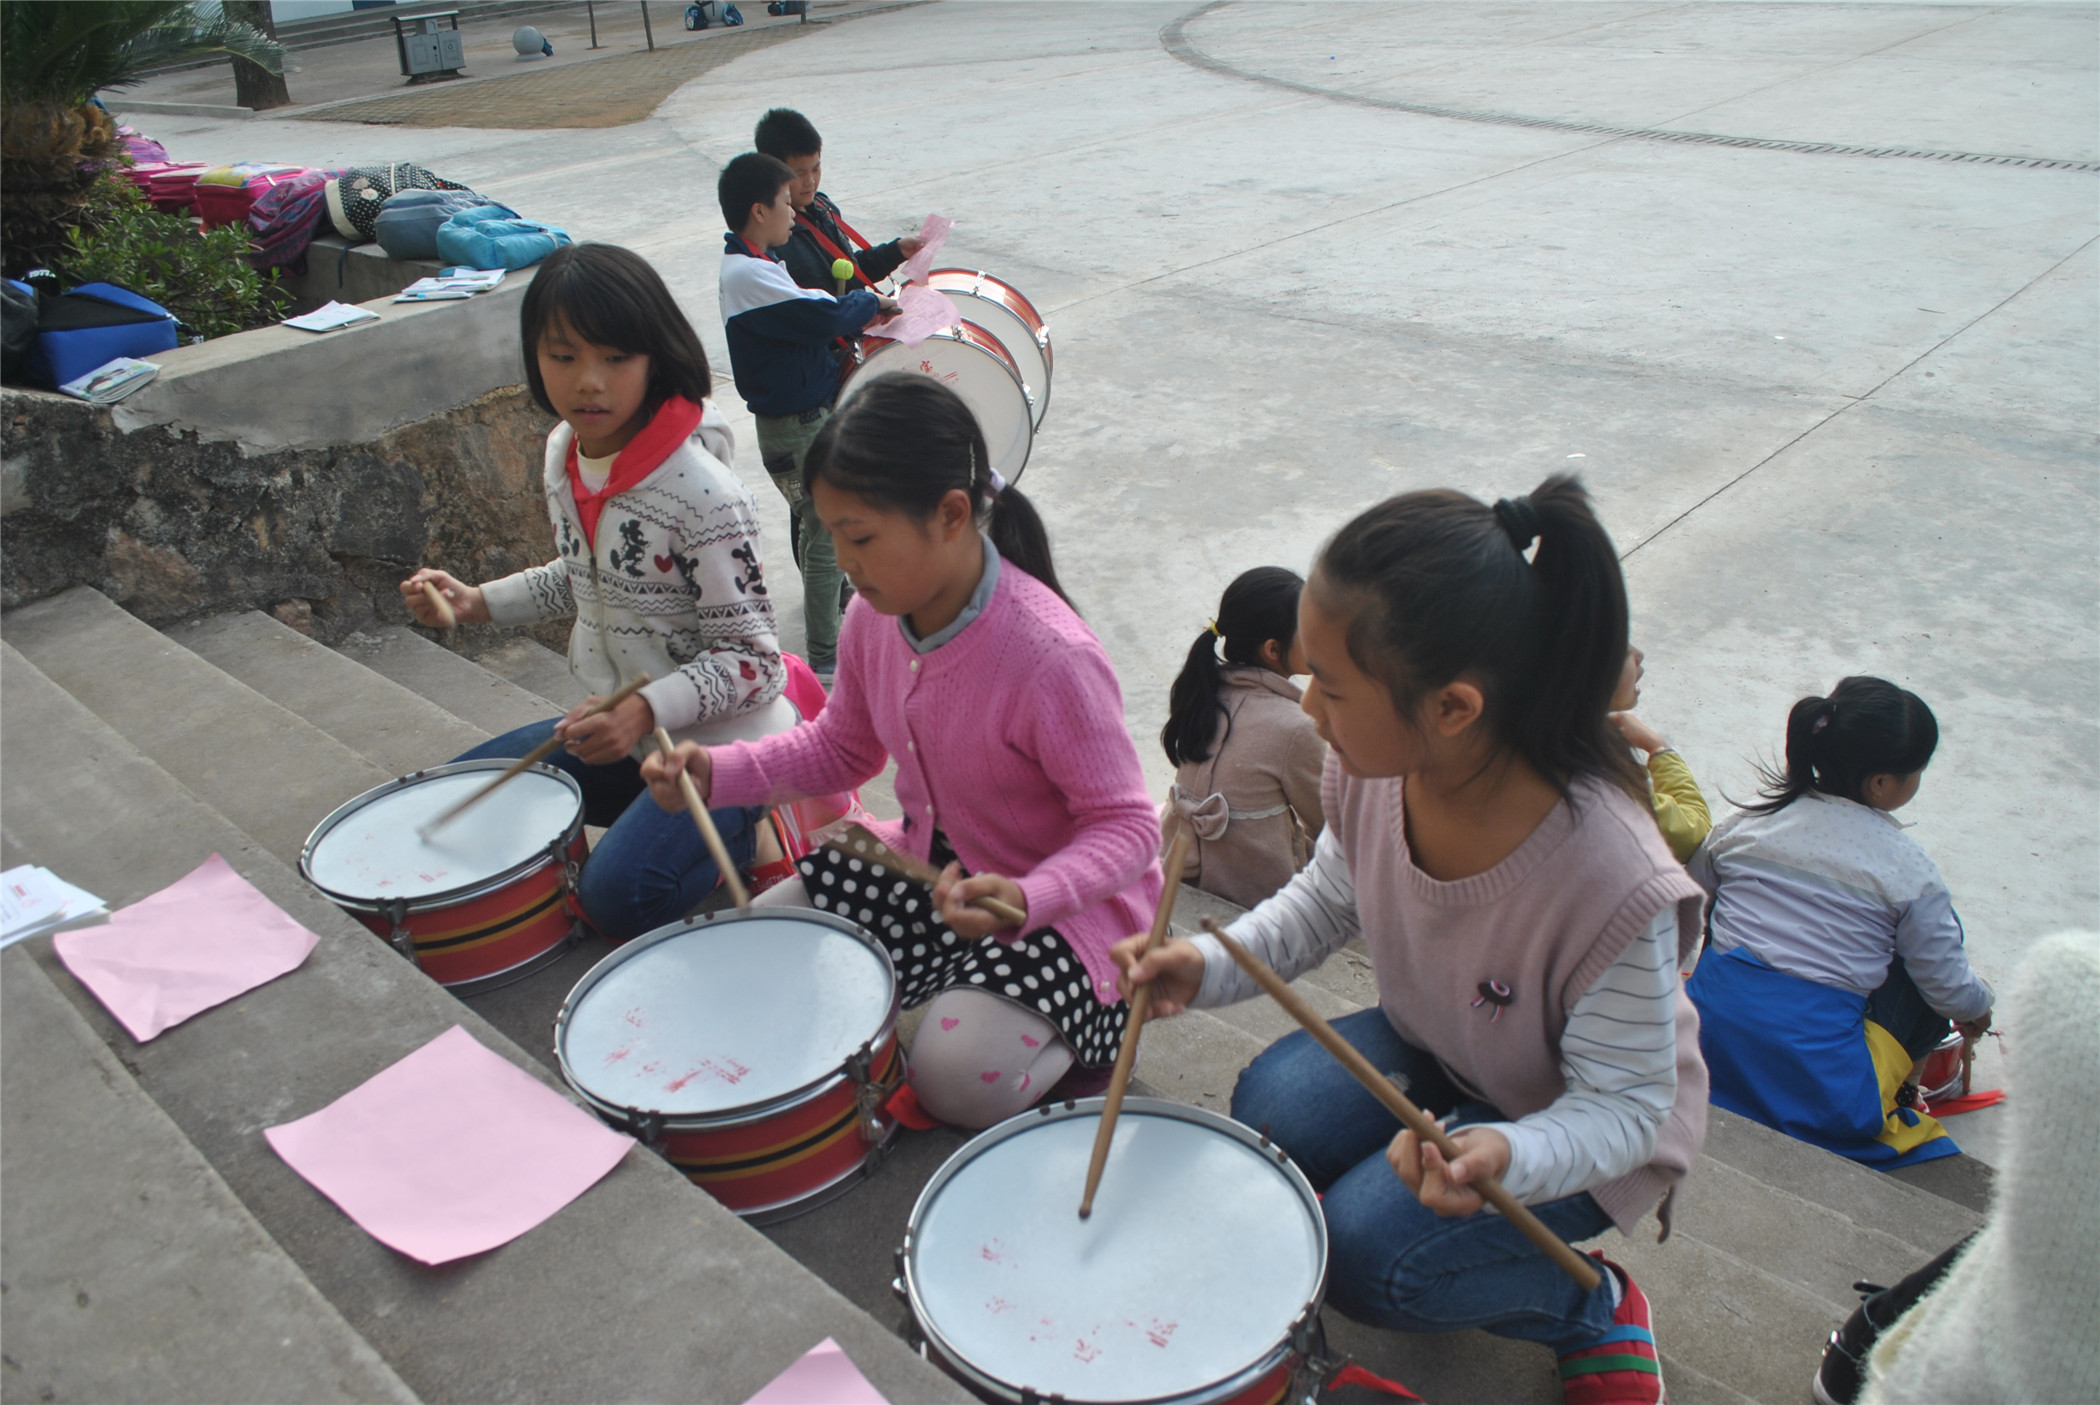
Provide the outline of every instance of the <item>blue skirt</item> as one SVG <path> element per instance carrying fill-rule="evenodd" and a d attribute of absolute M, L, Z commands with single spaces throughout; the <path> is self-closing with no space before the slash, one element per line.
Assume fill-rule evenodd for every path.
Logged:
<path fill-rule="evenodd" d="M 1710 1074 L 1712 1103 L 1840 1155 L 1887 1171 L 1960 1152 L 1937 1119 L 1895 1103 L 1895 1096 L 1913 1062 L 1895 1037 L 1865 1016 L 1866 996 L 1776 971 L 1741 946 L 1722 953 L 1708 952 L 1686 988 L 1700 1015 L 1700 1046 Z"/>

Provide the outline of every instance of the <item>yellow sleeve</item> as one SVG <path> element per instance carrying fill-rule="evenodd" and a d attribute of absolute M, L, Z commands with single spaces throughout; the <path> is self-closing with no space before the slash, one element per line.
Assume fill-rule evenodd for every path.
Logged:
<path fill-rule="evenodd" d="M 1648 770 L 1651 782 L 1651 799 L 1658 826 L 1672 853 L 1681 863 L 1688 860 L 1713 827 L 1707 805 L 1689 768 L 1677 753 L 1665 750 L 1649 757 Z"/>

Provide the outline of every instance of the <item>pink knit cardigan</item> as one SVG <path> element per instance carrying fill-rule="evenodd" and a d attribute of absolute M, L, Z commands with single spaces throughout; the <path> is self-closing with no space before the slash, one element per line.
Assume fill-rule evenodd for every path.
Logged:
<path fill-rule="evenodd" d="M 835 691 L 818 719 L 782 734 L 714 749 L 711 806 L 770 804 L 849 790 L 878 775 L 889 756 L 897 759 L 896 793 L 905 818 L 875 826 L 886 844 L 925 860 L 937 824 L 968 871 L 1013 877 L 1026 897 L 1030 928 L 1055 927 L 1083 961 L 1104 1004 L 1116 1000 L 1110 945 L 1148 925 L 1161 893 L 1158 820 L 1125 724 L 1119 686 L 1099 640 L 1056 594 L 1008 562 L 983 613 L 933 653 L 917 654 L 896 623 L 855 597 L 842 621 Z"/>

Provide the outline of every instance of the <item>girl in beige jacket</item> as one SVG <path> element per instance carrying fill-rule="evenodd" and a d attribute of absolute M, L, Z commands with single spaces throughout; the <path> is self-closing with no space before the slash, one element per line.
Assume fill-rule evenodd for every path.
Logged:
<path fill-rule="evenodd" d="M 1248 908 L 1274 894 L 1306 863 L 1323 824 L 1319 785 L 1326 749 L 1300 706 L 1295 644 L 1301 577 L 1281 567 L 1260 567 L 1245 572 L 1227 587 L 1216 618 L 1196 639 L 1170 694 L 1170 715 L 1161 737 L 1168 759 L 1179 768 L 1162 819 L 1166 846 L 1185 825 L 1195 839 L 1182 880 Z"/>

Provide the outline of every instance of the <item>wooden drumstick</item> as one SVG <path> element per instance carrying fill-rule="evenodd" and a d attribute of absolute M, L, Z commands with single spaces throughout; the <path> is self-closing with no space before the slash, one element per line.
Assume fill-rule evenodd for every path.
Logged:
<path fill-rule="evenodd" d="M 438 615 L 440 627 L 450 630 L 457 625 L 456 613 L 451 603 L 432 581 L 425 579 L 420 583 L 423 593 Z"/>
<path fill-rule="evenodd" d="M 750 895 L 690 774 L 676 763 L 675 745 L 665 728 L 658 727 L 653 731 L 656 744 L 663 755 L 677 770 L 680 787 L 688 808 L 713 859 L 738 909 L 750 908 Z"/>
<path fill-rule="evenodd" d="M 1093 1201 L 1105 1167 L 1119 1113 L 1133 1071 L 1140 1033 L 1148 1014 L 1153 991 L 1151 981 L 1132 991 L 1125 1030 L 1106 1096 L 1089 1166 L 1078 1216 L 1083 1220 L 1090 1217 Z M 1181 882 L 1193 833 L 1187 825 L 1179 827 L 1165 863 L 1165 886 L 1143 952 L 1150 956 L 1164 940 Z"/>
<path fill-rule="evenodd" d="M 939 882 L 941 871 L 911 855 L 895 851 L 862 826 L 856 823 L 847 826 L 835 843 L 866 861 L 895 869 L 910 879 L 931 888 Z M 1024 928 L 1028 921 L 1026 912 L 998 898 L 987 895 L 971 899 L 969 904 L 989 913 L 1015 928 Z"/>
<path fill-rule="evenodd" d="M 551 737 L 518 760 L 488 785 L 468 796 L 438 816 L 418 828 L 418 836 L 426 840 L 439 829 L 517 776 L 552 753 L 564 743 L 558 735 Z M 641 674 L 618 688 L 590 710 L 585 716 L 596 716 L 610 711 L 651 681 L 647 674 Z"/>
<path fill-rule="evenodd" d="M 1415 1105 L 1277 975 L 1207 917 L 1202 924 L 1233 960 L 1416 1136 L 1435 1145 L 1451 1161 L 1464 1154 L 1436 1122 Z M 1594 1261 L 1576 1251 L 1509 1194 L 1495 1177 L 1481 1177 L 1468 1184 L 1588 1292 L 1594 1290 L 1601 1281 Z"/>

